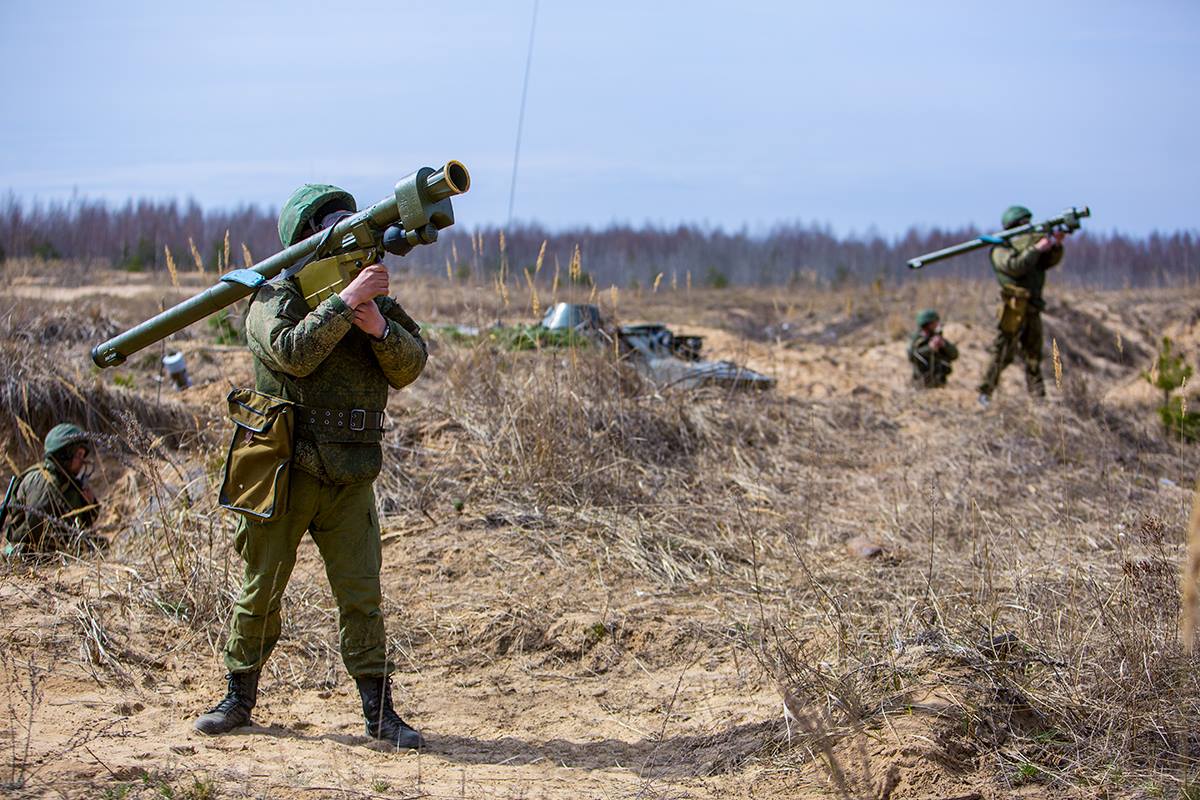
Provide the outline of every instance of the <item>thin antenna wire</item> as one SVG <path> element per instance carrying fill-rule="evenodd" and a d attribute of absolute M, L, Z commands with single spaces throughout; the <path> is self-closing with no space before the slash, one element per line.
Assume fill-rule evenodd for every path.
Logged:
<path fill-rule="evenodd" d="M 516 183 L 526 101 L 538 11 L 539 0 L 534 0 L 532 17 L 520 105 L 511 179 L 506 229 L 511 227 L 515 197 L 515 189 Z"/>

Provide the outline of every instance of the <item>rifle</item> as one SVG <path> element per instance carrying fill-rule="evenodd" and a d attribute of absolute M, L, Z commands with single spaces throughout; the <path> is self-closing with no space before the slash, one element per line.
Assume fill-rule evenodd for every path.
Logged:
<path fill-rule="evenodd" d="M 1005 244 L 1010 238 L 1029 233 L 1036 233 L 1050 234 L 1056 232 L 1070 233 L 1081 228 L 1081 219 L 1090 216 L 1090 209 L 1086 206 L 1080 208 L 1071 207 L 1058 215 L 1042 221 L 1030 223 L 993 234 L 985 235 L 963 243 L 922 255 L 907 261 L 908 269 L 920 269 L 929 264 L 979 249 L 986 246 Z"/>
<path fill-rule="evenodd" d="M 287 248 L 253 266 L 228 272 L 214 285 L 150 319 L 94 347 L 90 353 L 95 364 L 102 368 L 119 365 L 134 353 L 251 294 L 271 280 L 300 276 L 302 285 L 313 286 L 314 296 L 327 296 L 367 266 L 378 262 L 386 252 L 403 257 L 416 246 L 436 242 L 439 231 L 455 223 L 450 197 L 467 192 L 471 181 L 465 165 L 453 160 L 436 170 L 424 166 L 396 183 L 393 195 L 359 212 L 344 217 L 333 226 Z"/>

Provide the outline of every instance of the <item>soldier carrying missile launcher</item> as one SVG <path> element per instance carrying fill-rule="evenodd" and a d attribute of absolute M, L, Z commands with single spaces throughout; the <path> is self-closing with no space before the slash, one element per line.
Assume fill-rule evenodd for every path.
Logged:
<path fill-rule="evenodd" d="M 259 288 L 246 316 L 246 339 L 253 356 L 257 393 L 241 401 L 269 415 L 274 398 L 289 401 L 294 429 L 290 478 L 280 512 L 260 509 L 241 518 L 234 545 L 246 563 L 243 587 L 233 609 L 224 658 L 228 673 L 228 695 L 194 723 L 200 733 L 219 734 L 248 723 L 256 700 L 259 673 L 280 636 L 280 605 L 302 536 L 308 532 L 318 546 L 338 605 L 341 654 L 346 667 L 358 685 L 368 734 L 406 748 L 420 748 L 423 738 L 397 715 L 392 706 L 380 586 L 381 540 L 373 483 L 383 463 L 380 444 L 389 386 L 397 390 L 416 380 L 426 363 L 426 349 L 417 325 L 390 294 L 387 268 L 377 263 L 366 266 L 338 292 L 328 292 L 318 303 L 306 298 L 299 281 L 287 280 Z M 284 248 L 325 229 L 356 211 L 354 197 L 332 185 L 305 185 L 295 192 L 280 212 L 279 233 Z M 235 446 L 229 469 L 237 470 Z"/>
<path fill-rule="evenodd" d="M 418 326 L 390 294 L 389 276 L 381 261 L 385 252 L 399 256 L 437 240 L 439 231 L 455 223 L 451 198 L 468 190 L 471 178 L 463 164 L 452 160 L 439 169 L 423 167 L 396 183 L 393 195 L 359 212 L 352 195 L 334 186 L 308 184 L 296 191 L 280 211 L 279 232 L 283 250 L 250 268 L 230 271 L 215 285 L 92 349 L 92 360 L 101 368 L 118 365 L 131 355 L 241 298 L 253 295 L 246 319 L 247 342 L 253 357 L 256 387 L 231 390 L 227 402 L 234 427 L 220 489 L 219 504 L 242 515 L 233 544 L 245 562 L 242 591 L 234 606 L 224 655 L 228 688 L 224 699 L 194 722 L 197 731 L 220 735 L 248 723 L 256 702 L 260 670 L 280 637 L 280 601 L 296 561 L 297 547 L 306 531 L 318 545 L 338 607 L 341 657 L 360 691 L 367 734 L 402 748 L 421 748 L 425 741 L 393 709 L 382 611 L 380 523 L 372 485 L 382 466 L 382 438 L 389 388 L 401 389 L 421 375 L 427 354 Z"/>
<path fill-rule="evenodd" d="M 997 279 L 1000 285 L 1003 305 L 999 321 L 997 334 L 990 348 L 991 359 L 979 387 L 979 403 L 986 408 L 1003 372 L 1019 352 L 1024 360 L 1026 384 L 1030 395 L 1040 398 L 1046 396 L 1042 368 L 1044 342 L 1041 312 L 1046 307 L 1042 295 L 1047 271 L 1060 263 L 1064 255 L 1063 241 L 1066 231 L 1052 230 L 1044 234 L 1032 232 L 1012 237 L 992 248 L 990 258 Z M 1002 214 L 1002 225 L 1006 230 L 1029 224 L 1032 218 L 1030 209 L 1014 204 Z"/>

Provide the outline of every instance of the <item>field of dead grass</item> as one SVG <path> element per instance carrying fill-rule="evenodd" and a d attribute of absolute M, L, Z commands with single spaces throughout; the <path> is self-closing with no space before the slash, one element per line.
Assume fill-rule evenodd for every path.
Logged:
<path fill-rule="evenodd" d="M 1050 400 L 1031 404 L 1014 367 L 988 412 L 973 403 L 992 323 L 993 286 L 940 280 L 834 289 L 600 292 L 595 299 L 621 322 L 658 321 L 705 336 L 709 351 L 779 377 L 773 393 L 659 392 L 603 348 L 514 352 L 432 338 L 428 370 L 412 388 L 393 396 L 378 498 L 384 520 L 385 600 L 400 712 L 425 732 L 431 746 L 422 755 L 386 753 L 361 736 L 353 687 L 338 660 L 333 605 L 315 548 L 306 543 L 286 597 L 284 639 L 269 663 L 253 727 L 218 740 L 198 737 L 189 725 L 222 692 L 219 649 L 241 569 L 231 546 L 234 520 L 213 502 L 224 441 L 223 395 L 250 380 L 249 357 L 201 323 L 171 341 L 186 353 L 197 385 L 182 394 L 160 385 L 157 347 L 101 374 L 86 359 L 90 345 L 201 285 L 194 275 L 170 283 L 70 267 L 45 280 L 42 266 L 21 265 L 0 298 L 0 429 L 10 470 L 33 457 L 32 441 L 60 417 L 87 424 L 101 436 L 107 554 L 0 566 L 0 645 L 7 723 L 0 731 L 0 780 L 14 796 L 89 797 L 788 797 L 817 798 L 1194 797 L 1200 768 L 1200 679 L 1177 634 L 1179 574 L 1197 455 L 1156 428 L 1154 393 L 1141 379 L 1161 335 L 1171 335 L 1194 362 L 1200 343 L 1195 292 L 1052 292 L 1046 332 L 1061 352 L 1059 380 L 1047 358 Z M 553 293 L 397 281 L 397 296 L 422 323 L 528 322 Z M 964 354 L 947 390 L 920 394 L 909 387 L 903 341 L 914 311 L 937 305 Z M 558 292 L 583 302 L 585 288 Z"/>

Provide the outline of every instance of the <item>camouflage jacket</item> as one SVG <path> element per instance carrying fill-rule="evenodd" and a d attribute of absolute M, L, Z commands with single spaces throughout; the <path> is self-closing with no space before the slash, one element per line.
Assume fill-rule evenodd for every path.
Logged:
<path fill-rule="evenodd" d="M 388 324 L 388 333 L 380 342 L 353 325 L 353 311 L 336 293 L 311 311 L 300 292 L 290 280 L 260 288 L 250 306 L 245 323 L 248 346 L 253 355 L 257 390 L 316 409 L 385 411 L 389 387 L 400 389 L 417 379 L 426 364 L 426 348 L 417 325 L 394 299 L 386 297 L 375 300 Z M 303 414 L 296 414 L 294 466 L 330 483 L 345 484 L 375 479 L 382 467 L 381 431 L 318 428 L 303 425 Z"/>
<path fill-rule="evenodd" d="M 77 542 L 96 521 L 99 511 L 99 504 L 85 500 L 79 482 L 48 456 L 44 461 L 31 467 L 20 475 L 10 503 L 6 525 L 6 536 L 11 543 L 25 546 L 34 551 L 49 551 L 65 549 Z"/>
<path fill-rule="evenodd" d="M 908 356 L 913 368 L 913 380 L 926 386 L 939 386 L 944 384 L 946 378 L 952 370 L 950 363 L 957 359 L 959 354 L 956 346 L 943 338 L 943 347 L 938 351 L 933 351 L 930 345 L 931 338 L 922 330 L 917 330 L 910 338 L 908 349 Z"/>
<path fill-rule="evenodd" d="M 994 246 L 990 254 L 992 266 L 1000 284 L 1020 286 L 1030 291 L 1030 306 L 1040 311 L 1046 307 L 1041 294 L 1045 283 L 1045 272 L 1061 262 L 1064 252 L 1062 244 L 1056 244 L 1044 253 L 1039 253 L 1033 245 L 1043 236 L 1039 232 L 1012 237 L 1007 245 Z"/>

